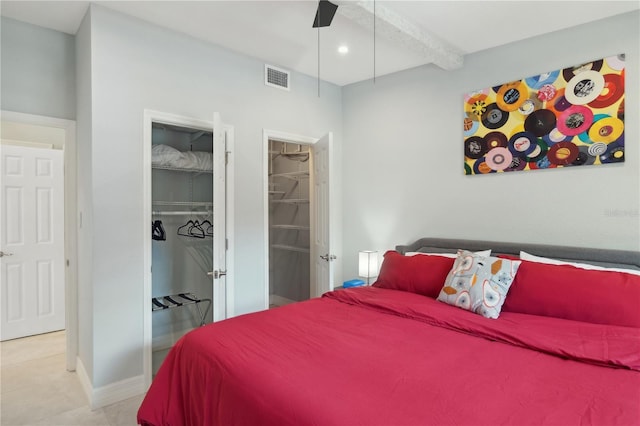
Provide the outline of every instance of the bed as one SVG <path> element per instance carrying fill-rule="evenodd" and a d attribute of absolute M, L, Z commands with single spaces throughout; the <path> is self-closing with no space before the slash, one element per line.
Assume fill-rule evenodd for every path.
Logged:
<path fill-rule="evenodd" d="M 209 324 L 190 332 L 175 344 L 158 372 L 138 412 L 139 425 L 603 425 L 640 425 L 640 252 L 492 242 L 424 238 L 386 253 L 378 279 L 373 286 L 336 290 L 310 300 Z M 481 314 L 442 301 L 451 295 L 443 289 L 455 286 L 456 273 L 469 261 L 490 264 L 495 277 L 506 271 L 514 274 L 497 318 L 487 318 L 486 305 Z M 475 252 L 490 249 L 491 255 Z"/>

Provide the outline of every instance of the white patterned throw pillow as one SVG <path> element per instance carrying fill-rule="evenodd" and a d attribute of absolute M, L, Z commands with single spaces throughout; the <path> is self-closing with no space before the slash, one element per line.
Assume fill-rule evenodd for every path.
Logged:
<path fill-rule="evenodd" d="M 522 262 L 518 260 L 511 260 L 488 256 L 483 256 L 464 250 L 459 250 L 453 266 L 437 299 L 442 302 L 468 310 L 488 318 L 498 318 L 509 289 Z"/>

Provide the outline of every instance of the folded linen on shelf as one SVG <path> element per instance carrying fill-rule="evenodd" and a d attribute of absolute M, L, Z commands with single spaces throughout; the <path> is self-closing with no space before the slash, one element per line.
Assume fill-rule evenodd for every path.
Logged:
<path fill-rule="evenodd" d="M 213 171 L 213 156 L 211 152 L 197 151 L 191 151 L 183 152 L 167 145 L 160 144 L 152 146 L 152 165 L 157 166 L 206 171 Z"/>

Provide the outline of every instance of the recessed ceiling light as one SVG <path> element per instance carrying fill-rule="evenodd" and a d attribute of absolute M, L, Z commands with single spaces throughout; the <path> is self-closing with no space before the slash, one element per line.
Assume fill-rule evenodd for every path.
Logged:
<path fill-rule="evenodd" d="M 343 55 L 346 55 L 349 51 L 349 49 L 347 45 L 342 45 L 338 47 L 338 52 Z"/>

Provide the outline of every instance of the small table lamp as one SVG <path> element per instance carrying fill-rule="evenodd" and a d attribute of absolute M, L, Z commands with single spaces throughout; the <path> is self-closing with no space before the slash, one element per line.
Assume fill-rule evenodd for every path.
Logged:
<path fill-rule="evenodd" d="M 378 258 L 377 251 L 359 251 L 359 276 L 367 278 L 367 285 L 371 284 L 370 283 L 370 278 L 378 276 Z"/>

